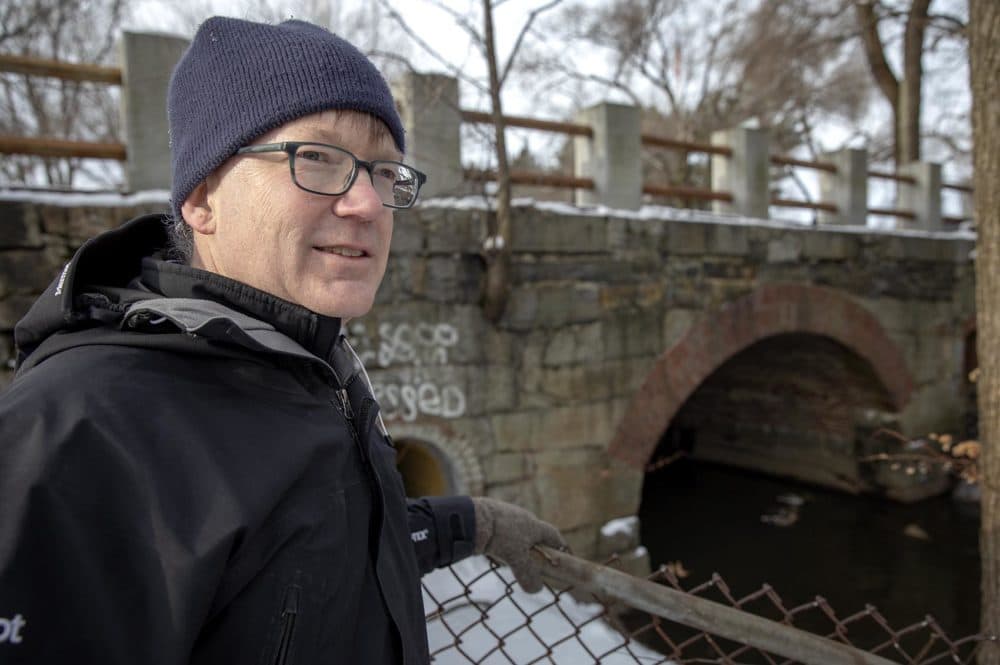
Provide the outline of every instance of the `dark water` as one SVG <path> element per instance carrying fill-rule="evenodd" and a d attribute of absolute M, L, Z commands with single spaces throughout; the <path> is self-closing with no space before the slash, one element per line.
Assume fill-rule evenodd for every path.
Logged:
<path fill-rule="evenodd" d="M 854 496 L 730 468 L 683 459 L 647 476 L 640 510 L 642 543 L 648 548 L 654 566 L 679 560 L 691 575 L 683 581 L 686 587 L 708 580 L 717 571 L 738 599 L 769 582 L 789 607 L 811 601 L 816 595 L 824 596 L 841 619 L 874 604 L 896 629 L 911 625 L 931 614 L 952 639 L 979 632 L 979 604 L 978 505 L 954 503 L 948 495 L 905 506 L 876 497 Z M 856 645 L 869 648 L 886 639 L 886 633 L 868 620 L 851 625 L 849 637 Z M 777 497 L 791 494 L 803 500 L 793 524 L 784 527 L 762 522 L 762 515 L 789 515 L 789 507 Z M 795 620 L 795 625 L 817 632 L 828 633 L 833 624 L 815 614 Z M 773 612 L 762 612 L 770 618 L 781 618 Z"/>

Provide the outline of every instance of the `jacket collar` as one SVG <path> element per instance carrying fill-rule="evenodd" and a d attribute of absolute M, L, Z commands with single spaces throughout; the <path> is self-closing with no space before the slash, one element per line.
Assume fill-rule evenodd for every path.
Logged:
<path fill-rule="evenodd" d="M 324 316 L 245 284 L 220 275 L 181 264 L 152 258 L 142 260 L 141 283 L 154 292 L 171 299 L 191 299 L 212 301 L 268 324 L 320 359 L 330 364 L 341 332 L 341 319 Z"/>
<path fill-rule="evenodd" d="M 218 304 L 241 314 L 266 323 L 330 365 L 341 331 L 341 319 L 323 316 L 249 286 L 213 273 L 162 260 L 160 256 L 168 242 L 165 220 L 162 215 L 152 214 L 139 217 L 89 240 L 79 249 L 15 328 L 15 340 L 18 351 L 17 364 L 20 368 L 41 344 L 58 333 L 69 332 L 122 321 L 123 315 L 133 303 L 158 297 L 192 299 Z"/>

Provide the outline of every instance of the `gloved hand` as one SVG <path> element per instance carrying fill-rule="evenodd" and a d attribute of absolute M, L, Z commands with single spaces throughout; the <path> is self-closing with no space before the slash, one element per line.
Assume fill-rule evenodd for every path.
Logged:
<path fill-rule="evenodd" d="M 569 549 L 558 530 L 552 525 L 540 520 L 530 512 L 512 504 L 484 497 L 473 497 L 476 525 L 475 552 L 496 558 L 509 566 L 520 586 L 529 593 L 536 593 L 542 589 L 542 564 L 537 554 L 533 556 L 530 551 L 534 545 L 543 545 L 562 550 Z"/>

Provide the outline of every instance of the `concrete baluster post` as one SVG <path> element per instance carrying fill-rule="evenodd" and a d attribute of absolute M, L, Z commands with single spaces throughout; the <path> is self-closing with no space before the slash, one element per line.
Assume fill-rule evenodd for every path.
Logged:
<path fill-rule="evenodd" d="M 963 191 L 959 193 L 960 209 L 959 214 L 963 220 L 970 221 L 974 220 L 975 213 L 973 193 Z"/>
<path fill-rule="evenodd" d="M 461 161 L 461 114 L 457 79 L 446 75 L 408 72 L 392 86 L 403 124 L 407 131 L 406 140 L 407 161 L 428 175 L 428 180 L 421 192 L 421 199 L 437 196 L 460 195 L 463 191 L 463 173 Z"/>
<path fill-rule="evenodd" d="M 770 188 L 768 134 L 764 129 L 740 127 L 735 129 L 714 132 L 711 137 L 711 144 L 729 147 L 733 154 L 729 157 L 714 154 L 711 159 L 712 189 L 731 192 L 733 198 L 732 202 L 718 201 L 713 202 L 713 211 L 717 213 L 734 213 L 749 217 L 764 218 L 769 217 Z"/>
<path fill-rule="evenodd" d="M 857 226 L 865 226 L 867 221 L 867 207 L 868 160 L 867 151 L 863 149 L 845 149 L 824 155 L 825 160 L 833 163 L 838 168 L 836 173 L 822 171 L 820 177 L 820 201 L 836 204 L 838 213 L 820 211 L 819 218 L 821 224 L 835 224 Z"/>
<path fill-rule="evenodd" d="M 583 110 L 576 115 L 577 122 L 588 125 L 593 129 L 593 138 L 574 137 L 574 160 L 576 177 L 593 178 L 596 188 L 592 191 L 580 189 L 576 190 L 576 204 L 581 205 L 601 204 L 616 209 L 637 209 L 641 206 L 642 189 L 640 111 L 637 107 L 607 103 L 603 103 Z"/>
<path fill-rule="evenodd" d="M 127 154 L 125 169 L 125 186 L 127 191 L 138 191 L 152 189 L 169 189 L 171 185 L 171 163 L 169 139 L 169 126 L 166 113 L 167 90 L 173 68 L 188 46 L 190 40 L 167 35 L 126 32 L 122 36 L 120 47 L 120 60 L 122 67 L 121 111 Z M 192 100 L 192 103 L 211 103 L 211 100 Z"/>
<path fill-rule="evenodd" d="M 916 217 L 913 221 L 906 221 L 902 226 L 921 230 L 936 231 L 943 230 L 941 193 L 942 177 L 941 165 L 936 163 L 922 162 L 914 162 L 899 168 L 899 174 L 911 176 L 915 179 L 915 184 L 899 183 L 898 207 L 902 210 L 909 210 L 915 213 Z"/>

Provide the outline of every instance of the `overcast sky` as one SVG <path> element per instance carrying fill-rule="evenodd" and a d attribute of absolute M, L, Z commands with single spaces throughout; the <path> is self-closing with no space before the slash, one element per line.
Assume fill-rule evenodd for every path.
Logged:
<path fill-rule="evenodd" d="M 446 72 L 446 67 L 388 18 L 381 1 L 395 10 L 417 35 L 449 63 L 471 78 L 486 80 L 485 62 L 465 31 L 457 25 L 453 17 L 432 0 L 299 0 L 293 3 L 281 0 L 135 0 L 126 26 L 131 29 L 161 31 L 190 37 L 203 18 L 215 14 L 274 21 L 294 17 L 325 24 L 366 50 L 397 54 L 421 71 Z M 946 54 L 933 59 L 925 58 L 924 124 L 948 132 L 949 127 L 967 132 L 956 118 L 957 111 L 968 107 L 968 75 L 963 54 Z M 625 101 L 606 91 L 532 90 L 532 81 L 513 81 L 504 89 L 504 111 L 509 114 L 562 119 L 572 114 L 580 103 L 595 103 L 602 100 Z M 499 56 L 505 60 L 530 11 L 544 4 L 544 0 L 503 0 L 494 12 Z M 551 158 L 563 139 L 558 135 L 509 129 L 508 144 L 512 154 L 527 143 L 533 152 Z M 481 30 L 481 0 L 437 0 L 454 14 L 465 16 L 476 30 Z M 820 133 L 821 149 L 839 148 L 853 129 L 831 121 Z M 601 54 L 593 50 L 575 53 L 562 52 L 579 67 L 599 71 L 608 67 Z M 489 99 L 471 83 L 461 83 L 462 107 L 487 109 Z M 889 106 L 877 98 L 863 122 L 869 128 L 889 122 Z M 964 0 L 935 0 L 935 9 L 966 15 Z M 945 164 L 945 180 L 958 180 L 969 176 L 968 164 Z M 881 205 L 892 193 L 874 188 L 872 204 Z M 718 3 L 706 0 L 694 10 L 708 12 Z M 815 187 L 814 173 L 807 170 L 802 173 L 810 187 Z M 929 159 L 935 159 L 935 145 L 925 145 Z M 899 47 L 889 49 L 890 58 L 896 58 Z M 955 201 L 947 202 L 951 212 L 957 212 Z M 586 0 L 596 5 L 602 0 Z"/>

